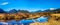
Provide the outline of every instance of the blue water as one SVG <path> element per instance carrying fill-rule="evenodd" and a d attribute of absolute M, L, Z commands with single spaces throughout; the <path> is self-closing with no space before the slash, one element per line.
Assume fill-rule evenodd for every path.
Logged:
<path fill-rule="evenodd" d="M 41 17 L 37 19 L 39 22 L 47 22 L 48 21 L 48 17 Z"/>
<path fill-rule="evenodd" d="M 13 25 L 15 24 L 19 24 L 30 25 L 28 24 L 35 22 L 32 20 L 23 20 L 25 19 L 22 20 L 18 22 L 17 22 L 14 20 L 6 22 Z M 40 18 L 36 19 L 35 20 L 35 21 L 43 23 L 41 22 L 47 22 L 48 21 L 48 17 L 45 17 L 41 16 Z M 0 24 L 1 24 L 1 23 L 0 22 Z"/>

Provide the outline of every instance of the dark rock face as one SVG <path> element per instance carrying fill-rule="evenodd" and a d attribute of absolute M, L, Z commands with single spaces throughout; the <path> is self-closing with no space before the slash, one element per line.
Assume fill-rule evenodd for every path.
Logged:
<path fill-rule="evenodd" d="M 0 13 L 7 13 L 2 9 L 0 8 Z"/>

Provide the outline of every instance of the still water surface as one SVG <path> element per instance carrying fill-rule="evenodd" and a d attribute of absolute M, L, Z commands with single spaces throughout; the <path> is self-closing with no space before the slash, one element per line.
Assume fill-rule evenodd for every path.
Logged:
<path fill-rule="evenodd" d="M 18 24 L 19 25 L 19 24 L 30 25 L 28 24 L 35 22 L 32 20 L 23 20 L 25 19 L 21 20 L 17 22 L 15 20 L 7 21 L 6 23 L 14 25 L 14 24 Z M 42 22 L 40 23 L 44 22 L 47 22 L 48 21 L 48 17 L 45 17 L 41 16 L 40 18 L 34 19 L 36 22 Z M 0 25 L 2 24 L 0 21 Z"/>

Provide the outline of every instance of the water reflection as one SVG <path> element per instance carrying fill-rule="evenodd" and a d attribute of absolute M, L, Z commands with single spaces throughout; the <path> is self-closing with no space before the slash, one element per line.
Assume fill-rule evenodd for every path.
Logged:
<path fill-rule="evenodd" d="M 32 20 L 23 20 L 25 19 L 21 20 L 17 22 L 16 21 L 16 20 L 7 21 L 6 23 L 14 25 L 15 24 L 19 24 L 30 25 L 28 24 L 35 22 Z M 47 22 L 48 21 L 48 17 L 41 16 L 40 18 L 34 19 L 36 22 Z M 0 20 L 0 25 L 2 24 Z"/>
<path fill-rule="evenodd" d="M 39 22 L 47 22 L 48 21 L 48 17 L 41 16 L 41 17 L 37 19 Z"/>

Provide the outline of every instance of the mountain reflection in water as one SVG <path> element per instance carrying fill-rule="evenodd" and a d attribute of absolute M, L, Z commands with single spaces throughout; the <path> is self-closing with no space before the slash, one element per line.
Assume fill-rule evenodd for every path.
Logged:
<path fill-rule="evenodd" d="M 30 25 L 28 24 L 35 22 L 32 20 L 23 20 L 25 19 L 21 20 L 18 22 L 14 21 L 16 20 L 8 21 L 9 25 L 10 23 L 14 24 L 18 23 L 26 25 Z M 48 21 L 48 17 L 45 17 L 41 16 L 40 18 L 34 19 L 35 21 L 40 22 L 47 22 Z"/>
<path fill-rule="evenodd" d="M 42 16 L 36 20 L 40 21 L 38 22 L 47 22 L 48 21 L 48 17 L 44 17 Z"/>

